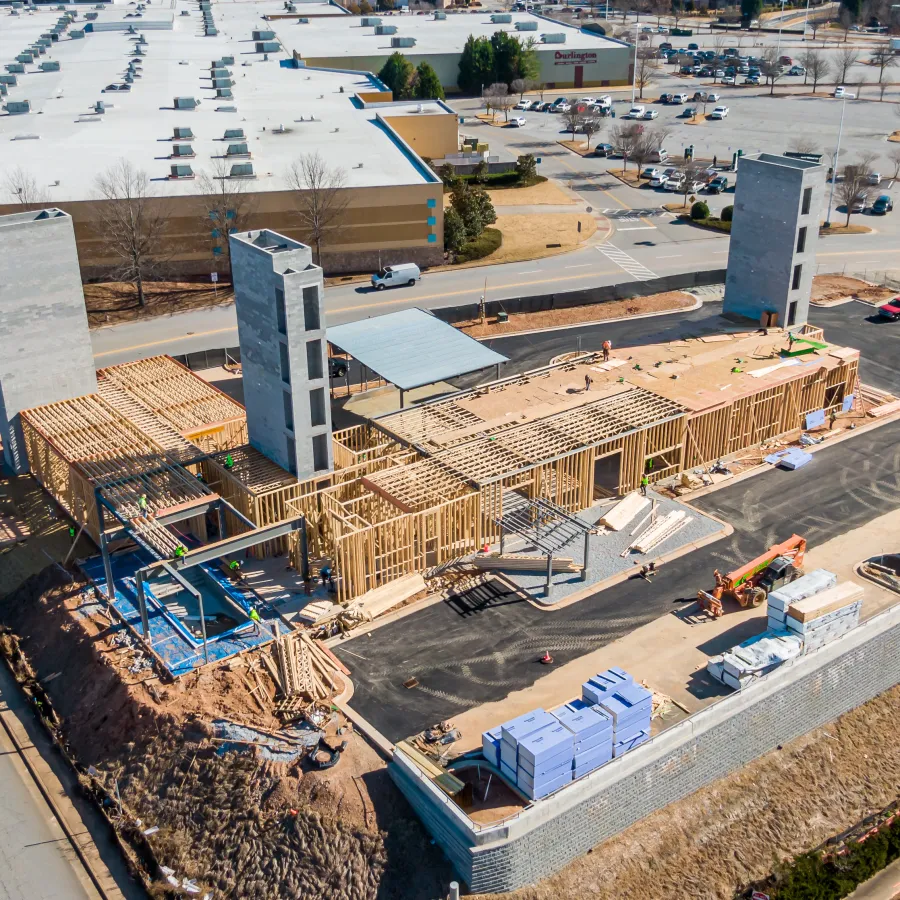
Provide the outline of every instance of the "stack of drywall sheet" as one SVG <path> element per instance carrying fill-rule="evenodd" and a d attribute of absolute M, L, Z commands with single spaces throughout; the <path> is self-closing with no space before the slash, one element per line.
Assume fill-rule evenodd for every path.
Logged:
<path fill-rule="evenodd" d="M 567 704 L 550 711 L 573 735 L 574 740 L 572 769 L 574 778 L 579 778 L 609 761 L 612 757 L 613 733 L 613 723 L 611 715 L 600 707 L 583 707 L 579 701 L 578 705 Z"/>
<path fill-rule="evenodd" d="M 786 630 L 770 630 L 745 641 L 720 656 L 711 657 L 707 665 L 707 670 L 713 677 L 731 687 L 738 690 L 790 659 L 799 656 L 803 650 L 803 641 L 799 636 Z"/>
<path fill-rule="evenodd" d="M 612 692 L 604 698 L 600 705 L 611 716 L 613 723 L 613 756 L 618 757 L 649 739 L 652 698 L 651 692 L 631 681 L 620 685 Z"/>
<path fill-rule="evenodd" d="M 584 702 L 591 706 L 600 704 L 604 698 L 622 684 L 633 682 L 632 676 L 620 668 L 615 667 L 594 676 L 582 685 L 582 697 Z"/>
<path fill-rule="evenodd" d="M 502 735 L 501 729 L 498 727 L 487 731 L 482 734 L 482 744 L 483 754 L 486 760 L 499 768 L 501 764 L 500 754 Z"/>
<path fill-rule="evenodd" d="M 813 596 L 837 585 L 837 576 L 824 569 L 818 569 L 809 573 L 769 594 L 767 602 L 768 624 L 770 630 L 783 630 L 786 626 L 787 609 L 791 604 Z"/>
<path fill-rule="evenodd" d="M 788 629 L 802 637 L 804 644 L 804 652 L 810 652 L 840 637 L 858 625 L 862 602 L 863 588 L 851 582 L 845 582 L 808 598 L 793 603 L 787 608 L 786 624 Z"/>
<path fill-rule="evenodd" d="M 812 461 L 811 454 L 797 448 L 787 448 L 765 457 L 765 462 L 785 469 L 792 470 L 798 469 Z"/>
<path fill-rule="evenodd" d="M 536 709 L 507 722 L 500 726 L 501 733 L 500 752 L 500 766 L 502 774 L 514 783 L 517 783 L 518 755 L 519 741 L 528 736 L 548 726 L 558 724 L 557 720 L 543 709 Z"/>
<path fill-rule="evenodd" d="M 650 500 L 635 492 L 627 495 L 610 509 L 599 519 L 598 523 L 613 531 L 620 531 L 650 504 Z"/>
<path fill-rule="evenodd" d="M 574 736 L 564 725 L 554 720 L 555 724 L 547 726 L 520 739 L 518 745 L 518 754 L 517 785 L 524 794 L 532 799 L 545 796 L 557 790 L 573 779 Z"/>

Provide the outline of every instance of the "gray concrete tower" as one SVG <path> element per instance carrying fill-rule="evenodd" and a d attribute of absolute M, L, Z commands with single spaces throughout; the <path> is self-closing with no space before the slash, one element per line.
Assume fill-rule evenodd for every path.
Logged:
<path fill-rule="evenodd" d="M 18 414 L 23 410 L 95 392 L 97 385 L 72 219 L 63 211 L 51 208 L 0 216 L 0 335 L 3 343 L 0 352 L 0 434 L 6 463 L 16 473 L 28 472 L 29 466 Z"/>
<path fill-rule="evenodd" d="M 325 337 L 323 272 L 312 261 L 311 248 L 267 229 L 230 235 L 230 249 L 250 444 L 302 480 L 330 470 L 333 464 L 327 349 Z"/>
<path fill-rule="evenodd" d="M 798 326 L 807 322 L 811 285 L 815 267 L 815 254 L 824 193 L 825 168 L 818 163 L 764 153 L 740 158 L 739 162 L 723 309 L 723 313 L 748 317 L 758 322 L 765 311 L 778 314 L 777 324 L 784 327 Z"/>

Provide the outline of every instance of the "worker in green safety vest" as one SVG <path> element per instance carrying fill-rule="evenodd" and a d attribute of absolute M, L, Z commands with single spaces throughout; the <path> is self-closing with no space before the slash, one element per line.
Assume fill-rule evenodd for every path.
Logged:
<path fill-rule="evenodd" d="M 145 519 L 148 518 L 149 513 L 149 509 L 147 497 L 145 493 L 143 493 L 139 496 L 138 503 L 141 518 Z"/>
<path fill-rule="evenodd" d="M 643 474 L 640 481 L 640 489 L 643 496 L 647 496 L 648 487 L 649 483 L 649 479 L 647 475 Z"/>
<path fill-rule="evenodd" d="M 261 619 L 257 610 L 254 608 L 250 610 L 249 616 L 250 620 L 254 623 L 255 629 L 255 633 L 259 635 L 261 628 Z"/>
<path fill-rule="evenodd" d="M 233 469 L 234 465 L 234 462 L 231 454 L 230 453 L 226 455 L 224 463 L 225 468 L 229 470 Z"/>
<path fill-rule="evenodd" d="M 175 550 L 174 553 L 175 558 L 181 558 L 185 556 L 186 550 L 182 545 L 178 545 Z"/>

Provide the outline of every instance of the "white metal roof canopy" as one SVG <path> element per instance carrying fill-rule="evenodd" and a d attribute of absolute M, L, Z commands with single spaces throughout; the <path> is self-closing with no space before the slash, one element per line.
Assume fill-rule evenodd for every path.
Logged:
<path fill-rule="evenodd" d="M 406 391 L 507 362 L 505 357 L 421 309 L 413 308 L 328 328 L 326 337 L 329 343 L 343 351 L 401 390 Z"/>

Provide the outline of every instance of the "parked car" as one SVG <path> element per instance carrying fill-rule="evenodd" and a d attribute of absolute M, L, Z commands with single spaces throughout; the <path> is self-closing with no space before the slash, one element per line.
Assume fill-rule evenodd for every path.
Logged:
<path fill-rule="evenodd" d="M 653 179 L 660 177 L 664 171 L 656 167 L 649 167 L 644 169 L 641 175 L 642 178 Z"/>
<path fill-rule="evenodd" d="M 698 51 L 700 46 L 696 43 L 692 43 L 687 44 L 687 49 L 691 51 Z"/>
<path fill-rule="evenodd" d="M 629 111 L 626 116 L 627 118 L 634 119 L 639 119 L 644 117 L 645 109 L 644 105 L 634 105 Z"/>
<path fill-rule="evenodd" d="M 608 143 L 600 143 L 595 146 L 594 155 L 600 157 L 607 157 L 613 154 L 614 150 L 613 146 Z"/>
<path fill-rule="evenodd" d="M 881 174 L 877 172 L 870 172 L 867 177 L 867 181 L 869 185 L 876 186 L 880 185 L 882 180 Z"/>
<path fill-rule="evenodd" d="M 682 65 L 680 69 L 680 74 L 689 75 L 693 74 L 693 66 L 689 65 Z"/>
<path fill-rule="evenodd" d="M 650 186 L 654 188 L 661 188 L 665 186 L 669 176 L 666 172 L 660 172 L 650 180 Z"/>
<path fill-rule="evenodd" d="M 789 56 L 783 55 L 779 57 L 779 61 L 782 65 L 789 66 L 793 65 L 793 59 Z"/>
<path fill-rule="evenodd" d="M 578 102 L 579 104 L 590 105 L 594 104 L 597 102 L 596 98 L 588 96 L 589 97 L 585 97 L 579 98 Z"/>
<path fill-rule="evenodd" d="M 728 116 L 729 108 L 726 106 L 716 106 L 710 114 L 710 118 L 716 120 L 721 120 Z"/>
<path fill-rule="evenodd" d="M 864 212 L 868 197 L 867 194 L 864 193 L 857 196 L 850 204 L 850 213 L 862 213 Z"/>
<path fill-rule="evenodd" d="M 834 98 L 839 99 L 855 99 L 855 94 L 849 91 L 843 86 L 836 86 L 833 93 Z"/>
<path fill-rule="evenodd" d="M 521 116 L 509 118 L 508 127 L 514 127 L 516 128 L 524 126 L 526 123 L 526 117 Z"/>
<path fill-rule="evenodd" d="M 724 192 L 728 186 L 728 178 L 724 175 L 716 175 L 706 186 L 707 193 L 716 194 Z"/>
<path fill-rule="evenodd" d="M 671 43 L 669 42 L 662 42 L 659 46 L 660 51 L 661 50 L 672 50 L 673 48 Z"/>
<path fill-rule="evenodd" d="M 544 102 L 540 107 L 540 111 L 545 112 L 553 112 L 554 108 L 553 104 L 549 102 Z"/>
<path fill-rule="evenodd" d="M 529 109 L 531 105 L 531 101 L 526 100 L 522 99 L 517 103 L 515 104 L 514 109 L 519 110 L 525 110 Z"/>
<path fill-rule="evenodd" d="M 667 26 L 659 25 L 657 28 L 657 33 L 660 34 L 668 34 L 669 30 Z"/>
<path fill-rule="evenodd" d="M 726 75 L 722 80 L 722 84 L 726 85 L 730 85 L 734 86 L 736 83 L 736 79 L 734 75 Z M 756 81 L 748 81 L 746 79 L 744 83 L 755 83 L 758 84 L 758 80 Z"/>
<path fill-rule="evenodd" d="M 672 103 L 676 105 L 682 104 L 688 102 L 688 95 L 685 93 L 677 93 L 673 95 Z"/>
<path fill-rule="evenodd" d="M 409 263 L 385 266 L 379 273 L 371 275 L 371 284 L 377 290 L 400 285 L 414 285 L 422 276 L 417 264 Z"/>
<path fill-rule="evenodd" d="M 688 107 L 685 107 L 681 113 L 679 114 L 679 118 L 685 118 L 689 119 L 695 117 L 697 113 L 697 108 L 692 106 Z"/>
<path fill-rule="evenodd" d="M 328 361 L 330 378 L 343 378 L 346 376 L 348 369 L 348 362 L 346 359 L 337 357 L 329 357 Z"/>
<path fill-rule="evenodd" d="M 689 194 L 696 194 L 701 192 L 704 188 L 706 186 L 706 182 L 701 180 L 695 180 L 690 183 L 688 191 Z M 682 192 L 684 189 L 682 186 Z"/>
<path fill-rule="evenodd" d="M 706 96 L 708 102 L 718 102 L 721 98 L 720 94 L 713 92 L 709 92 Z"/>
<path fill-rule="evenodd" d="M 544 104 L 539 100 L 533 100 L 527 108 L 532 111 L 540 111 Z"/>
<path fill-rule="evenodd" d="M 664 189 L 669 192 L 679 192 L 683 191 L 686 178 L 684 174 L 676 172 L 668 178 L 664 186 Z"/>
<path fill-rule="evenodd" d="M 749 75 L 743 79 L 743 84 L 748 85 L 760 85 L 760 76 L 756 75 Z M 731 80 L 725 79 L 725 83 L 735 84 L 735 81 L 733 77 Z"/>
<path fill-rule="evenodd" d="M 898 297 L 878 309 L 880 317 L 888 321 L 896 321 L 900 320 L 900 297 Z"/>
<path fill-rule="evenodd" d="M 872 205 L 872 213 L 876 215 L 884 215 L 893 210 L 893 204 L 891 199 L 887 194 L 878 196 Z"/>
<path fill-rule="evenodd" d="M 669 154 L 665 148 L 660 147 L 650 153 L 650 162 L 663 163 L 667 162 Z"/>
<path fill-rule="evenodd" d="M 642 118 L 650 120 L 657 118 L 659 114 L 658 110 L 652 109 L 647 109 L 644 113 Z"/>
<path fill-rule="evenodd" d="M 804 67 L 800 65 L 792 65 L 788 71 L 788 76 L 799 76 L 804 75 L 806 71 Z"/>

